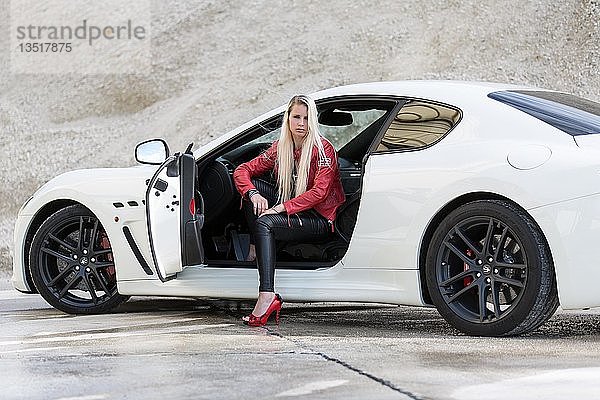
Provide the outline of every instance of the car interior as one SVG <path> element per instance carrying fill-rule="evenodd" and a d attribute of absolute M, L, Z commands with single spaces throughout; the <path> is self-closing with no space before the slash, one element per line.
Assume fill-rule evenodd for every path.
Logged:
<path fill-rule="evenodd" d="M 320 243 L 277 242 L 277 268 L 314 269 L 333 265 L 342 258 L 348 247 L 356 221 L 360 200 L 363 163 L 371 145 L 377 137 L 397 103 L 391 101 L 369 100 L 318 103 L 320 131 L 337 149 L 341 180 L 347 200 L 338 210 L 335 225 L 335 230 L 328 239 Z M 279 137 L 282 120 L 282 113 L 251 128 L 213 155 L 198 161 L 198 189 L 202 198 L 205 217 L 202 238 L 207 265 L 218 267 L 254 267 L 254 262 L 245 261 L 250 240 L 250 234 L 241 206 L 242 200 L 233 183 L 233 172 L 237 166 L 261 154 Z M 272 181 L 271 175 L 264 178 Z"/>

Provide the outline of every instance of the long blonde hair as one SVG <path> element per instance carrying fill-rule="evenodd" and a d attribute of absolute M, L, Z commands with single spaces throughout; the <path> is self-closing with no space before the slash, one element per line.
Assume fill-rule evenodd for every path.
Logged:
<path fill-rule="evenodd" d="M 306 95 L 296 95 L 289 101 L 288 106 L 284 114 L 280 137 L 277 149 L 278 176 L 277 177 L 279 202 L 284 202 L 307 191 L 307 189 L 313 147 L 317 147 L 320 159 L 325 158 L 325 155 L 318 125 L 317 112 L 316 105 L 313 99 Z M 294 105 L 306 105 L 308 112 L 308 130 L 306 135 L 302 144 L 302 149 L 296 173 L 297 177 L 294 184 L 293 176 L 294 172 L 294 144 L 291 132 L 289 128 L 289 115 Z"/>

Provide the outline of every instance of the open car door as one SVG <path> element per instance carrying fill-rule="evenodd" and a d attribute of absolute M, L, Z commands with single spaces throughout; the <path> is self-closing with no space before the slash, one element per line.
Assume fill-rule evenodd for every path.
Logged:
<path fill-rule="evenodd" d="M 191 152 L 192 143 L 183 154 L 177 153 L 167 158 L 159 167 L 148 184 L 145 198 L 149 241 L 155 268 L 159 277 L 163 282 L 172 279 L 187 266 L 204 264 L 204 254 L 201 237 L 201 231 L 204 221 L 204 213 L 201 195 L 195 190 L 197 169 L 194 157 Z"/>

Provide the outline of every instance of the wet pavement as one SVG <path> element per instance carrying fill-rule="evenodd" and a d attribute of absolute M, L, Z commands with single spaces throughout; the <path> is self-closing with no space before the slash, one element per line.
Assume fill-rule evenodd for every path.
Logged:
<path fill-rule="evenodd" d="M 249 303 L 179 299 L 133 298 L 112 314 L 89 316 L 67 315 L 50 307 L 37 295 L 24 295 L 5 287 L 0 292 L 0 382 L 2 399 L 39 399 L 88 400 L 136 398 L 209 399 L 283 398 L 339 399 L 600 399 L 600 309 L 576 312 L 560 312 L 541 328 L 529 335 L 516 338 L 485 338 L 467 337 L 451 329 L 433 309 L 347 304 L 284 304 L 281 326 L 270 325 L 265 328 L 248 328 L 238 321 L 249 309 Z"/>

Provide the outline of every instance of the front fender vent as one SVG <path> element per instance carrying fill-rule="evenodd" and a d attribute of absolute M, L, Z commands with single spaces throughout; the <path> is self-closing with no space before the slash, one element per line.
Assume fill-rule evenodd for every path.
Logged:
<path fill-rule="evenodd" d="M 140 202 L 132 200 L 124 203 L 122 202 L 116 202 L 112 203 L 113 206 L 118 209 L 119 208 L 124 208 L 126 203 L 129 207 L 138 207 Z M 144 204 L 145 203 L 142 199 L 142 204 Z"/>

